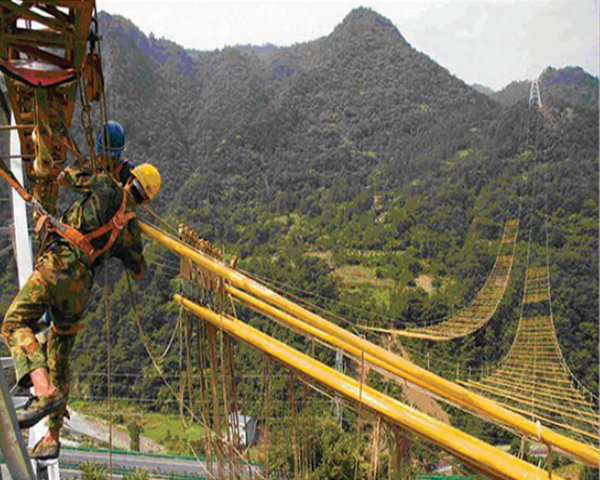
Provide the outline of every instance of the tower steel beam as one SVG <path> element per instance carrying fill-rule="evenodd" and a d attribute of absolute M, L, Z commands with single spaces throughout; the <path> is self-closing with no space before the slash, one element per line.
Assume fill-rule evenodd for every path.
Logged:
<path fill-rule="evenodd" d="M 29 457 L 26 445 L 18 425 L 17 419 L 6 378 L 4 374 L 4 369 L 0 367 L 0 448 L 11 476 L 13 480 L 32 480 L 36 479 Z"/>

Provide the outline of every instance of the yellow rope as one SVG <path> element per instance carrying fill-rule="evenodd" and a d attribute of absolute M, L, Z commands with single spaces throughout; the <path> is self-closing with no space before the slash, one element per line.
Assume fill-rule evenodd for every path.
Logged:
<path fill-rule="evenodd" d="M 571 409 L 563 407 L 562 410 L 557 410 L 554 404 L 536 399 L 535 406 L 539 409 L 558 414 L 562 416 L 576 419 L 583 423 L 587 423 L 593 427 L 597 424 L 597 418 L 592 415 L 593 420 L 588 420 L 581 417 L 583 416 L 589 416 L 589 412 L 581 412 L 576 409 Z M 514 393 L 508 395 L 505 391 L 486 385 L 488 384 L 473 381 L 471 382 L 459 382 L 465 385 L 470 386 L 489 392 L 503 396 L 508 399 L 517 401 L 523 404 L 528 404 L 528 398 Z M 568 411 L 576 413 L 576 415 L 569 413 L 565 413 Z"/>

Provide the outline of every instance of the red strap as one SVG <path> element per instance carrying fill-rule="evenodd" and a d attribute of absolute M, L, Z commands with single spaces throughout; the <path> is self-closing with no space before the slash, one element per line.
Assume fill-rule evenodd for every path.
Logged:
<path fill-rule="evenodd" d="M 126 194 L 124 193 L 123 199 L 118 211 L 114 215 L 109 222 L 95 230 L 87 234 L 86 237 L 89 240 L 93 240 L 102 236 L 113 230 L 115 226 L 121 230 L 127 223 L 123 224 L 122 219 L 125 214 L 126 206 Z M 134 218 L 136 213 L 131 212 L 129 213 L 133 213 Z"/>
<path fill-rule="evenodd" d="M 51 217 L 44 215 L 38 219 L 35 230 L 36 234 L 40 232 L 45 224 L 47 228 L 47 232 L 55 232 L 75 246 L 83 250 L 89 257 L 93 251 L 93 247 L 89 241 L 87 241 L 84 235 L 76 229 L 68 225 L 51 218 Z"/>

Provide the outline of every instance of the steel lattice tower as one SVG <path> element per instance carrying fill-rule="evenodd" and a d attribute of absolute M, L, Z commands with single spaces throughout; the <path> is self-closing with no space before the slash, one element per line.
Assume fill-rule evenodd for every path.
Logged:
<path fill-rule="evenodd" d="M 539 79 L 537 78 L 532 80 L 531 80 L 529 100 L 529 107 L 536 105 L 540 109 L 542 108 L 542 104 L 541 99 L 539 87 Z"/>

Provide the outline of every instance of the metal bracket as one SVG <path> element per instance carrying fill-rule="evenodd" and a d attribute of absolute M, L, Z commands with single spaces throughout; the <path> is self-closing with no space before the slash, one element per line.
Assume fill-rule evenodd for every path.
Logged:
<path fill-rule="evenodd" d="M 19 427 L 15 411 L 6 379 L 4 374 L 4 370 L 0 367 L 0 449 L 5 459 L 6 464 L 13 480 L 34 480 L 36 479 L 25 443 Z"/>

